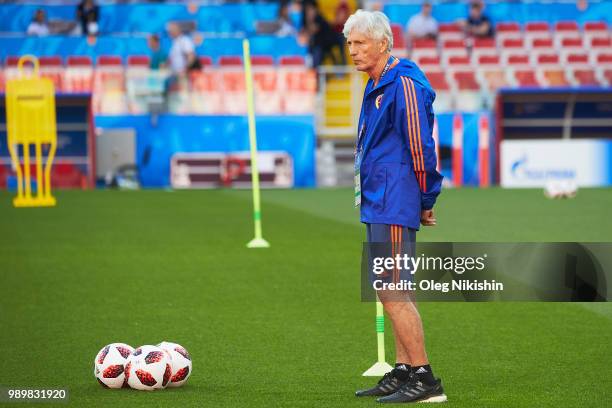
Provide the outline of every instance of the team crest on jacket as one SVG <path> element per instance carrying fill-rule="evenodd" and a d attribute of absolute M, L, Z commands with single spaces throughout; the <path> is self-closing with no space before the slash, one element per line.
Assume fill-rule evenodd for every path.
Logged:
<path fill-rule="evenodd" d="M 377 96 L 375 100 L 375 105 L 377 109 L 381 109 L 380 108 L 382 102 L 382 98 L 384 94 L 381 94 Z"/>

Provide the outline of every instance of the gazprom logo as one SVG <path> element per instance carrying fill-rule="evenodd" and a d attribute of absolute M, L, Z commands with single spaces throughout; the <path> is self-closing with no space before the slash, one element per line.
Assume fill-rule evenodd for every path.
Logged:
<path fill-rule="evenodd" d="M 523 156 L 513 162 L 511 166 L 511 172 L 513 177 L 520 179 L 538 180 L 559 179 L 576 179 L 576 173 L 574 169 L 569 168 L 541 167 L 531 166 L 528 160 L 528 156 L 524 153 Z"/>

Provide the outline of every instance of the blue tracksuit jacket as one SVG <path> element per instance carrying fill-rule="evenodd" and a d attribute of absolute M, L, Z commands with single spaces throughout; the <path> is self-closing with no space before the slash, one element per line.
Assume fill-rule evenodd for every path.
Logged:
<path fill-rule="evenodd" d="M 376 223 L 400 225 L 419 230 L 421 209 L 432 209 L 441 189 L 442 176 L 436 170 L 437 161 L 432 133 L 434 117 L 432 105 L 435 98 L 435 94 L 423 72 L 412 61 L 400 59 L 399 63 L 382 77 L 375 88 L 371 79 L 366 85 L 359 122 L 361 137 L 358 136 L 357 149 L 361 149 L 360 177 L 361 181 L 361 221 L 365 223 Z"/>

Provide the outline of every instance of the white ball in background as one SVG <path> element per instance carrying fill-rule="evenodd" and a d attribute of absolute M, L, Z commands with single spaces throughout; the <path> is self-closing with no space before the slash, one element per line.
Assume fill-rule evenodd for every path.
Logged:
<path fill-rule="evenodd" d="M 191 357 L 187 350 L 179 344 L 170 342 L 163 341 L 157 345 L 171 355 L 172 376 L 168 387 L 180 387 L 186 383 L 192 371 L 192 362 Z"/>
<path fill-rule="evenodd" d="M 134 348 L 124 343 L 112 343 L 102 348 L 97 354 L 94 361 L 94 374 L 100 384 L 107 388 L 120 388 L 124 386 L 125 378 L 125 365 L 128 358 L 134 350 Z"/>
<path fill-rule="evenodd" d="M 170 355 L 159 347 L 151 345 L 145 345 L 138 348 L 129 356 L 125 369 L 125 375 L 129 386 L 134 389 L 141 390 L 148 390 L 148 391 L 165 388 L 170 380 L 172 372 Z"/>

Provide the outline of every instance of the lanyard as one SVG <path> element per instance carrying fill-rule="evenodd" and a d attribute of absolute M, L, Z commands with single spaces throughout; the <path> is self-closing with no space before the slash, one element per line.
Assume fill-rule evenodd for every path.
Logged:
<path fill-rule="evenodd" d="M 358 133 L 358 138 L 356 146 L 356 153 L 362 149 L 362 145 L 363 137 L 365 134 L 366 129 L 365 118 Z M 391 67 L 397 60 L 397 58 L 390 56 L 387 63 L 384 68 L 378 80 L 379 83 L 387 73 Z M 365 99 L 364 101 L 363 103 L 365 103 Z"/>

